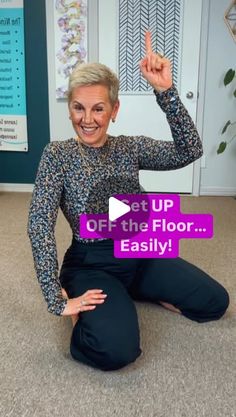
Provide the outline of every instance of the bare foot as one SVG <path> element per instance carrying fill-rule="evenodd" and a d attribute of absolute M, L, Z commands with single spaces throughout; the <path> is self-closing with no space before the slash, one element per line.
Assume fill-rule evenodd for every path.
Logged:
<path fill-rule="evenodd" d="M 167 309 L 173 312 L 181 314 L 181 311 L 175 307 L 171 304 L 161 301 L 159 301 L 162 306 Z"/>
<path fill-rule="evenodd" d="M 79 315 L 77 314 L 69 316 L 71 317 L 73 328 L 77 322 L 79 318 Z M 67 299 L 69 299 L 69 298 L 64 288 L 62 288 L 62 296 Z"/>

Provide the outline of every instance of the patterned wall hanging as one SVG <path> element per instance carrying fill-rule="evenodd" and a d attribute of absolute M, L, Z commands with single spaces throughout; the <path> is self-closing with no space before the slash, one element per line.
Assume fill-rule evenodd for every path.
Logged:
<path fill-rule="evenodd" d="M 70 75 L 77 63 L 82 63 L 87 61 L 87 0 L 54 0 L 54 35 L 56 55 L 55 56 L 56 78 L 56 98 L 67 98 L 68 79 Z"/>
<path fill-rule="evenodd" d="M 138 64 L 140 60 L 145 54 L 144 36 L 147 30 L 152 31 L 152 44 L 153 50 L 162 53 L 171 60 L 172 64 L 173 80 L 178 85 L 179 67 L 182 35 L 180 32 L 180 28 L 183 0 L 119 0 L 119 53 L 118 62 L 121 93 L 141 94 L 151 92 L 152 88 L 141 75 Z"/>

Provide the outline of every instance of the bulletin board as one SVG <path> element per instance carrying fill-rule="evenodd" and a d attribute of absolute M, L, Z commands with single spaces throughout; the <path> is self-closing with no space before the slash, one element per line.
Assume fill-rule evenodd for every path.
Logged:
<path fill-rule="evenodd" d="M 26 108 L 25 55 L 24 28 L 24 9 L 23 0 L 7 0 L 9 1 L 0 0 L 0 151 L 28 151 L 27 121 Z"/>

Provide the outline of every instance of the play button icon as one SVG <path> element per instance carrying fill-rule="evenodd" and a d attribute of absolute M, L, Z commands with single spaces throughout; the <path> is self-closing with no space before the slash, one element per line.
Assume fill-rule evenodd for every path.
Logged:
<path fill-rule="evenodd" d="M 109 220 L 112 221 L 113 221 L 119 218 L 127 213 L 131 211 L 131 207 L 128 205 L 117 199 L 113 197 L 110 197 L 109 200 Z"/>

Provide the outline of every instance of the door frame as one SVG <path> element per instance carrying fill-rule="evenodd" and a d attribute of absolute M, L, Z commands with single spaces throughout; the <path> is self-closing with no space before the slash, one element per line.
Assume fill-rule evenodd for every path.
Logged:
<path fill-rule="evenodd" d="M 207 55 L 208 47 L 208 34 L 210 11 L 210 0 L 205 0 L 202 4 L 201 30 L 200 48 L 199 63 L 198 91 L 197 111 L 196 124 L 199 134 L 203 142 L 204 110 L 205 101 L 206 81 Z M 201 176 L 201 171 L 205 166 L 205 155 L 199 160 L 194 162 L 193 181 L 193 196 L 200 196 Z"/>

